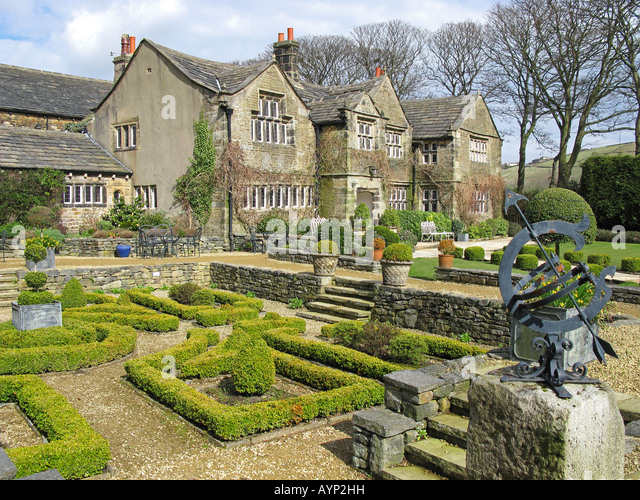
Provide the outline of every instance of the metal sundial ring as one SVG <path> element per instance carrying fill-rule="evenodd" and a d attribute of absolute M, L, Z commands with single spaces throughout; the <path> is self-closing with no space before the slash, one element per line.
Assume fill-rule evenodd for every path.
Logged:
<path fill-rule="evenodd" d="M 545 336 L 535 338 L 531 343 L 534 350 L 540 352 L 539 367 L 535 368 L 523 361 L 516 366 L 516 377 L 503 377 L 504 381 L 516 379 L 547 382 L 560 397 L 572 397 L 562 386 L 565 381 L 576 383 L 589 383 L 596 382 L 586 378 L 586 365 L 581 362 L 574 363 L 571 371 L 565 371 L 562 365 L 563 353 L 573 348 L 573 343 L 562 334 L 586 326 L 591 336 L 593 353 L 601 363 L 605 363 L 605 354 L 618 357 L 609 343 L 598 337 L 592 325 L 595 318 L 611 297 L 611 290 L 606 284 L 606 277 L 615 274 L 615 266 L 606 267 L 597 277 L 592 273 L 587 265 L 581 262 L 569 272 L 562 274 L 558 268 L 560 264 L 558 256 L 549 254 L 540 242 L 540 236 L 547 234 L 562 234 L 574 240 L 576 252 L 584 247 L 585 241 L 581 233 L 589 227 L 590 221 L 587 215 L 578 223 L 559 221 L 547 221 L 530 224 L 518 206 L 518 201 L 526 198 L 511 191 L 506 190 L 505 213 L 512 205 L 516 208 L 527 226 L 513 237 L 503 254 L 499 270 L 499 281 L 500 291 L 508 311 L 514 320 Z M 543 264 L 530 272 L 514 285 L 512 279 L 513 266 L 521 249 L 533 239 L 543 253 Z M 552 320 L 536 314 L 539 308 L 550 304 L 563 297 L 569 297 L 578 315 L 560 320 Z M 594 297 L 586 307 L 581 308 L 572 293 L 586 282 L 594 285 Z"/>

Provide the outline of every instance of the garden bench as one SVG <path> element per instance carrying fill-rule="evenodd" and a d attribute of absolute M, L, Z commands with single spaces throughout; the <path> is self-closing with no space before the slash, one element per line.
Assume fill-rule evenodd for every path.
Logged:
<path fill-rule="evenodd" d="M 455 233 L 451 232 L 441 231 L 440 233 L 437 229 L 435 222 L 429 221 L 425 221 L 421 223 L 421 241 L 424 241 L 425 236 L 427 237 L 427 241 L 435 241 L 435 237 L 441 240 L 445 238 L 449 238 L 453 239 Z"/>

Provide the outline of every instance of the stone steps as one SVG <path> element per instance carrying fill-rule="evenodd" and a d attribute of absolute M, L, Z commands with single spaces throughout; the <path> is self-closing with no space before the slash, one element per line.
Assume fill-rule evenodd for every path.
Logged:
<path fill-rule="evenodd" d="M 1 270 L 0 273 L 0 307 L 11 307 L 11 302 L 16 300 L 21 290 L 26 289 L 26 287 L 23 282 L 19 283 L 17 280 L 16 271 Z"/>
<path fill-rule="evenodd" d="M 298 311 L 296 315 L 306 319 L 310 319 L 327 323 L 334 323 L 347 320 L 366 320 L 370 318 L 374 303 L 370 300 L 366 300 L 373 298 L 374 294 L 372 290 L 360 287 L 345 282 L 338 285 L 333 284 L 325 286 L 323 293 L 319 294 L 316 299 L 305 304 L 305 310 Z"/>
<path fill-rule="evenodd" d="M 408 444 L 405 448 L 405 456 L 409 462 L 415 465 L 420 466 L 430 471 L 447 478 L 458 480 L 466 479 L 466 450 L 444 440 L 430 437 Z"/>
<path fill-rule="evenodd" d="M 450 399 L 451 407 L 450 412 L 427 418 L 427 436 L 405 446 L 405 457 L 408 465 L 389 467 L 384 469 L 380 474 L 380 479 L 397 480 L 426 480 L 449 479 L 457 480 L 466 479 L 466 441 L 468 425 L 468 400 L 466 391 L 452 395 Z"/>

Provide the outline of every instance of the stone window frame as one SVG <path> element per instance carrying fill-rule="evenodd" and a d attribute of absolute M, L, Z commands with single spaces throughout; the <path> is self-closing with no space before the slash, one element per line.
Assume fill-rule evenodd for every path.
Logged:
<path fill-rule="evenodd" d="M 390 129 L 385 130 L 385 144 L 388 157 L 394 159 L 401 159 L 403 156 L 402 135 L 401 131 Z"/>
<path fill-rule="evenodd" d="M 139 185 L 134 187 L 134 191 L 136 194 L 136 196 L 141 198 L 144 204 L 145 208 L 152 210 L 158 209 L 157 185 Z"/>
<path fill-rule="evenodd" d="M 63 195 L 63 206 L 68 207 L 94 207 L 106 207 L 106 184 L 98 182 L 69 182 L 65 184 Z M 90 199 L 87 199 L 87 192 L 90 192 Z M 100 193 L 99 198 L 95 193 Z"/>
<path fill-rule="evenodd" d="M 258 107 L 257 111 L 252 111 L 250 124 L 251 138 L 252 142 L 257 142 L 265 144 L 282 145 L 295 145 L 295 140 L 294 131 L 291 118 L 287 117 L 284 113 L 286 106 L 285 95 L 261 91 L 258 98 Z"/>
<path fill-rule="evenodd" d="M 245 191 L 244 208 L 248 210 L 268 211 L 273 209 L 302 208 L 313 207 L 313 187 L 305 185 L 285 185 L 276 185 L 278 186 L 261 185 L 247 186 Z"/>
<path fill-rule="evenodd" d="M 375 125 L 375 121 L 369 121 L 359 118 L 358 117 L 356 124 L 357 137 L 358 141 L 357 145 L 359 150 L 369 151 L 373 151 L 375 148 L 374 139 Z"/>
<path fill-rule="evenodd" d="M 439 202 L 440 197 L 439 194 L 439 190 L 431 187 L 422 187 L 421 190 L 422 194 L 421 199 L 421 205 L 422 211 L 427 212 L 438 212 Z"/>
<path fill-rule="evenodd" d="M 421 142 L 422 164 L 438 164 L 438 156 L 439 142 Z"/>
<path fill-rule="evenodd" d="M 390 187 L 389 194 L 387 202 L 389 207 L 393 209 L 400 210 L 407 210 L 408 190 L 408 186 L 401 186 L 395 185 Z"/>
<path fill-rule="evenodd" d="M 120 124 L 114 125 L 115 143 L 115 151 L 123 151 L 134 150 L 138 148 L 138 122 L 127 122 Z"/>
<path fill-rule="evenodd" d="M 489 193 L 486 191 L 475 190 L 473 194 L 473 201 L 472 205 L 470 209 L 470 213 L 475 214 L 487 214 L 489 211 Z"/>
<path fill-rule="evenodd" d="M 489 163 L 489 157 L 488 153 L 489 149 L 489 141 L 485 139 L 471 137 L 469 140 L 469 155 L 470 161 L 480 163 Z"/>

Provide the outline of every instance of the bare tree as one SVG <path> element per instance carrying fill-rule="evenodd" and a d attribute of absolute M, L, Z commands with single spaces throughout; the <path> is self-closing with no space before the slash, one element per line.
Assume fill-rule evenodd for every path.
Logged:
<path fill-rule="evenodd" d="M 496 85 L 494 91 L 494 100 L 499 102 L 496 113 L 516 122 L 519 136 L 519 152 L 517 186 L 516 190 L 522 194 L 525 184 L 526 149 L 529 141 L 535 133 L 538 121 L 548 113 L 542 102 L 540 89 L 538 88 L 529 68 L 529 64 L 540 60 L 542 53 L 542 47 L 531 28 L 532 20 L 526 12 L 511 6 L 503 6 L 499 4 L 490 10 L 487 16 L 484 50 L 491 67 L 490 75 L 501 85 Z"/>
<path fill-rule="evenodd" d="M 355 57 L 358 69 L 361 73 L 361 79 L 365 80 L 374 77 L 377 66 L 382 68 L 391 80 L 400 99 L 406 99 L 424 96 L 425 89 L 425 76 L 421 62 L 421 58 L 426 42 L 426 31 L 398 19 L 385 22 L 373 23 L 354 27 L 350 33 L 350 37 L 355 44 L 356 52 Z"/>
<path fill-rule="evenodd" d="M 592 0 L 513 0 L 514 6 L 524 11 L 532 20 L 532 27 L 542 48 L 543 56 L 539 61 L 528 60 L 527 67 L 542 93 L 542 99 L 556 124 L 559 133 L 558 170 L 558 187 L 568 187 L 572 171 L 585 138 L 589 134 L 605 133 L 619 130 L 623 117 L 629 113 L 629 109 L 620 105 L 619 94 L 624 79 L 620 71 L 620 60 L 616 55 L 618 50 L 614 27 L 607 23 L 606 29 L 594 23 L 592 17 L 603 14 L 596 10 L 598 4 Z"/>
<path fill-rule="evenodd" d="M 470 94 L 487 60 L 486 54 L 483 48 L 485 44 L 485 30 L 481 23 L 469 21 L 449 23 L 443 25 L 429 36 L 423 60 L 429 78 L 434 81 L 450 95 L 455 96 Z"/>
<path fill-rule="evenodd" d="M 628 76 L 626 83 L 623 87 L 623 91 L 633 103 L 636 110 L 633 129 L 635 133 L 635 154 L 640 156 L 640 30 L 640 6 L 637 0 L 600 0 L 601 6 L 594 21 L 606 24 L 612 24 L 615 28 L 616 36 L 619 41 L 618 50 L 618 55 Z M 602 12 L 608 13 L 602 17 Z"/>
<path fill-rule="evenodd" d="M 350 84 L 362 79 L 363 75 L 358 72 L 355 58 L 356 50 L 356 45 L 350 38 L 340 35 L 308 35 L 298 39 L 300 44 L 299 61 L 300 76 L 302 80 L 320 85 L 330 85 L 328 86 Z"/>

